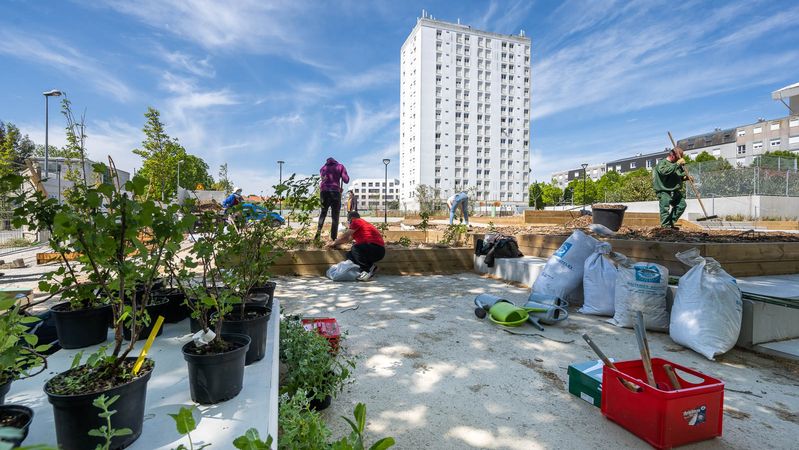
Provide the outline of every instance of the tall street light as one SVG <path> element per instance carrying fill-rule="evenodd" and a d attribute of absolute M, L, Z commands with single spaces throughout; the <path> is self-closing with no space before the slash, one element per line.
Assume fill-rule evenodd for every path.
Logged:
<path fill-rule="evenodd" d="M 54 89 L 49 91 L 43 92 L 43 94 L 45 97 L 46 104 L 45 125 L 45 172 L 44 179 L 49 178 L 49 97 L 60 97 L 63 93 L 58 90 Z"/>
<path fill-rule="evenodd" d="M 588 165 L 587 163 L 582 163 L 584 164 L 581 164 L 583 171 L 583 204 L 582 213 L 583 215 L 587 214 L 586 205 L 586 169 Z"/>
<path fill-rule="evenodd" d="M 181 164 L 185 161 L 179 160 L 177 164 L 177 171 L 176 190 L 176 195 L 179 199 L 180 179 L 180 168 Z"/>
<path fill-rule="evenodd" d="M 385 167 L 384 193 L 384 224 L 388 225 L 387 224 L 387 167 L 390 162 L 390 159 L 386 158 L 385 157 L 382 161 Z"/>
<path fill-rule="evenodd" d="M 279 165 L 279 185 L 282 185 L 282 168 L 285 161 L 281 160 L 277 161 Z M 280 194 L 279 197 L 279 205 L 280 211 L 279 213 L 282 217 L 282 194 Z"/>

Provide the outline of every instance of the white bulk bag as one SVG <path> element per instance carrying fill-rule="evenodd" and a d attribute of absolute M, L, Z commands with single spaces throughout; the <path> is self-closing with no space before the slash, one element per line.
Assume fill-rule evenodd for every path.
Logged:
<path fill-rule="evenodd" d="M 360 273 L 360 269 L 359 266 L 350 260 L 346 260 L 332 266 L 327 270 L 326 275 L 328 278 L 334 281 L 355 281 Z"/>
<path fill-rule="evenodd" d="M 593 251 L 598 241 L 577 229 L 548 260 L 541 273 L 534 282 L 532 288 L 532 293 L 550 295 L 562 299 L 566 299 L 567 295 L 579 287 L 583 277 L 584 265 L 587 258 Z"/>
<path fill-rule="evenodd" d="M 711 360 L 716 356 L 729 351 L 738 340 L 742 319 L 742 295 L 735 279 L 722 269 L 719 263 L 712 258 L 702 258 L 697 248 L 675 254 L 681 262 L 692 267 L 680 280 L 671 313 L 670 336 L 675 342 L 691 349 Z"/>
<path fill-rule="evenodd" d="M 578 312 L 586 314 L 613 316 L 615 311 L 615 286 L 618 270 L 616 266 L 608 256 L 611 252 L 611 245 L 606 242 L 599 242 L 595 247 L 594 252 L 585 260 L 583 281 L 584 303 Z"/>
<path fill-rule="evenodd" d="M 641 311 L 644 316 L 646 329 L 661 331 L 666 331 L 669 326 L 669 314 L 667 310 L 668 269 L 658 264 L 646 262 L 640 262 L 633 264 L 625 257 L 617 252 L 612 255 L 618 266 L 618 272 L 615 286 L 614 301 L 615 312 L 613 318 L 607 321 L 613 324 L 622 327 L 632 328 L 635 321 L 636 311 Z"/>

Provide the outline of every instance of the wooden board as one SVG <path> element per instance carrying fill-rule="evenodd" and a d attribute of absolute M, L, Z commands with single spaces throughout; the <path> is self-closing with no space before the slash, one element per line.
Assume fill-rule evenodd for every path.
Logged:
<path fill-rule="evenodd" d="M 37 253 L 36 256 L 37 263 L 38 265 L 61 261 L 61 254 L 54 252 L 46 252 L 42 253 Z M 66 253 L 65 256 L 68 261 L 74 261 L 79 259 L 81 255 L 80 253 Z"/>

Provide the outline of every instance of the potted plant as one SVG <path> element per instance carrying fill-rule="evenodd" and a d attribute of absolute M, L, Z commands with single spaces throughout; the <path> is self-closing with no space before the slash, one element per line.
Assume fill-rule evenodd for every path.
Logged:
<path fill-rule="evenodd" d="M 46 367 L 46 360 L 42 353 L 49 349 L 50 345 L 38 345 L 38 339 L 36 335 L 28 332 L 29 326 L 40 320 L 36 317 L 24 315 L 21 311 L 21 307 L 16 304 L 16 299 L 0 299 L 0 405 L 5 404 L 5 397 L 11 388 L 11 383 L 15 380 L 32 376 L 42 372 Z M 41 368 L 34 373 L 33 369 Z"/>
<path fill-rule="evenodd" d="M 213 404 L 228 400 L 238 395 L 243 385 L 245 358 L 251 342 L 250 337 L 242 334 L 228 334 L 223 331 L 224 318 L 233 310 L 233 305 L 243 302 L 236 291 L 227 287 L 224 282 L 227 273 L 222 269 L 219 263 L 225 253 L 238 238 L 235 234 L 237 231 L 231 222 L 212 220 L 208 217 L 201 217 L 200 234 L 192 235 L 193 241 L 188 257 L 167 260 L 169 271 L 186 298 L 185 303 L 195 324 L 193 340 L 183 346 L 182 351 L 188 366 L 191 400 L 201 404 Z M 204 212 L 204 216 L 214 213 Z M 199 268 L 199 273 L 194 272 Z"/>
<path fill-rule="evenodd" d="M 281 393 L 292 395 L 300 391 L 306 391 L 313 409 L 320 410 L 327 408 L 333 399 L 343 388 L 349 379 L 351 374 L 350 370 L 355 367 L 354 359 L 347 357 L 341 352 L 333 352 L 327 339 L 313 331 L 307 331 L 297 317 L 284 317 L 281 322 L 279 354 L 285 373 L 281 381 Z"/>
<path fill-rule="evenodd" d="M 116 406 L 120 412 L 111 418 L 115 428 L 132 430 L 130 434 L 113 437 L 113 448 L 122 448 L 134 442 L 141 433 L 147 383 L 154 369 L 154 362 L 148 358 L 136 371 L 131 353 L 144 325 L 148 322 L 146 307 L 167 251 L 176 251 L 183 239 L 183 231 L 194 221 L 190 218 L 176 220 L 177 206 L 161 207 L 151 200 L 141 200 L 148 182 L 140 177 L 134 177 L 121 188 L 105 182 L 92 186 L 79 184 L 72 188 L 69 208 L 60 208 L 50 217 L 42 220 L 52 232 L 51 240 L 60 249 L 82 254 L 80 267 L 62 270 L 61 288 L 70 281 L 79 290 L 88 284 L 76 284 L 79 272 L 112 309 L 114 342 L 109 354 L 106 346 L 82 363 L 80 356 L 76 357 L 70 369 L 56 375 L 45 383 L 44 390 L 53 406 L 58 446 L 66 450 L 92 448 L 101 443 L 98 437 L 89 435 L 89 431 L 103 425 L 94 411 L 93 401 L 101 395 L 119 396 Z M 15 215 L 45 211 L 46 200 L 35 194 Z M 107 176 L 107 167 L 97 163 L 93 168 L 101 179 Z M 131 327 L 131 340 L 123 347 L 124 327 Z"/>

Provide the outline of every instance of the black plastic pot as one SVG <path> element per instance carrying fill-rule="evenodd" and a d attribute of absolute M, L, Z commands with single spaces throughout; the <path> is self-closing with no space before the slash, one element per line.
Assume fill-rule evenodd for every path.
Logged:
<path fill-rule="evenodd" d="M 13 379 L 10 380 L 5 383 L 1 384 L 0 385 L 0 405 L 3 405 L 5 401 L 5 397 L 8 393 L 10 390 L 11 385 L 13 381 Z"/>
<path fill-rule="evenodd" d="M 110 304 L 95 308 L 79 310 L 69 310 L 69 302 L 62 302 L 51 307 L 50 311 L 54 319 L 60 346 L 65 349 L 78 349 L 105 342 L 108 336 L 108 325 L 112 318 L 112 310 Z"/>
<path fill-rule="evenodd" d="M 48 387 L 46 383 L 44 389 L 53 408 L 58 447 L 63 450 L 79 450 L 94 449 L 99 444 L 104 443 L 104 439 L 87 435 L 90 430 L 106 425 L 106 420 L 98 417 L 99 410 L 91 403 L 103 393 L 109 398 L 119 394 L 119 399 L 113 404 L 113 408 L 116 412 L 111 418 L 112 429 L 128 428 L 132 431 L 131 435 L 115 437 L 112 441 L 111 449 L 123 449 L 132 444 L 141 435 L 145 405 L 147 384 L 152 374 L 152 370 L 146 374 L 127 383 L 104 391 L 78 395 L 59 395 L 48 392 Z M 127 358 L 132 363 L 136 358 Z"/>
<path fill-rule="evenodd" d="M 619 205 L 619 207 L 615 208 L 592 207 L 593 214 L 592 217 L 592 222 L 595 224 L 600 224 L 605 226 L 613 231 L 618 231 L 621 227 L 627 206 L 625 205 Z"/>
<path fill-rule="evenodd" d="M 199 321 L 193 317 L 190 317 L 190 329 L 192 334 L 196 333 L 196 332 L 200 331 L 201 327 Z M 209 313 L 212 314 L 214 313 Z"/>
<path fill-rule="evenodd" d="M 268 307 L 271 311 L 274 297 L 274 293 L 276 286 L 275 282 L 268 281 L 262 286 L 254 287 L 250 290 L 250 294 L 246 301 L 250 304 L 260 305 Z"/>
<path fill-rule="evenodd" d="M 168 303 L 163 309 L 161 313 L 164 317 L 166 323 L 176 323 L 181 321 L 188 317 L 190 313 L 190 311 L 184 303 L 186 297 L 184 293 L 177 289 L 165 289 L 152 294 L 155 300 L 162 298 L 167 299 Z"/>
<path fill-rule="evenodd" d="M 147 339 L 155 324 L 156 320 L 159 315 L 163 315 L 163 310 L 168 306 L 168 300 L 164 298 L 160 298 L 158 299 L 153 299 L 149 305 L 145 308 L 150 316 L 150 321 L 149 325 L 140 330 L 138 336 L 139 341 Z M 124 340 L 131 340 L 131 328 L 126 325 L 123 329 Z M 162 325 L 155 336 L 160 336 L 163 332 L 164 327 Z"/>
<path fill-rule="evenodd" d="M 312 398 L 309 403 L 309 409 L 316 411 L 321 411 L 327 409 L 331 405 L 332 401 L 332 395 L 327 395 L 323 400 L 319 400 L 315 398 Z"/>
<path fill-rule="evenodd" d="M 222 334 L 222 339 L 237 346 L 234 350 L 219 354 L 201 355 L 192 354 L 185 351 L 191 346 L 195 346 L 194 342 L 190 342 L 184 345 L 182 349 L 184 358 L 188 364 L 189 381 L 191 398 L 194 402 L 202 404 L 215 404 L 234 398 L 242 390 L 246 354 L 250 344 L 249 336 L 238 334 Z"/>
<path fill-rule="evenodd" d="M 19 429 L 23 432 L 19 438 L 11 439 L 7 439 L 7 442 L 13 443 L 15 447 L 19 446 L 24 441 L 28 434 L 30 424 L 32 423 L 34 413 L 32 409 L 21 405 L 15 405 L 4 405 L 0 406 L 0 422 L 5 424 L 10 427 Z"/>
<path fill-rule="evenodd" d="M 225 316 L 222 326 L 222 333 L 244 334 L 251 338 L 251 342 L 246 355 L 245 365 L 249 365 L 262 359 L 265 354 L 267 339 L 267 325 L 271 315 L 271 310 L 265 306 L 257 305 L 248 304 L 244 305 L 234 305 L 232 312 Z M 253 313 L 257 314 L 257 317 L 241 319 L 242 307 L 244 307 L 244 314 Z"/>

